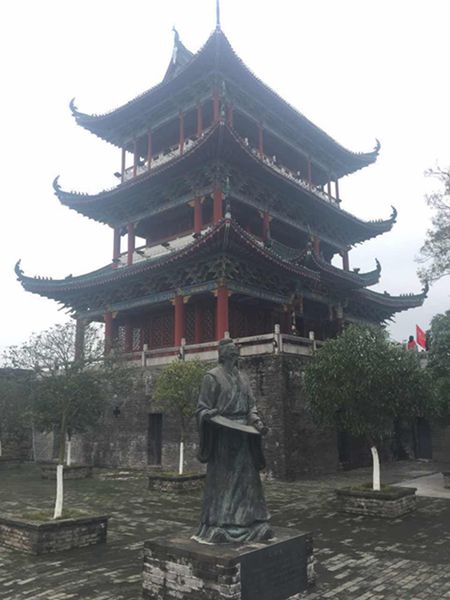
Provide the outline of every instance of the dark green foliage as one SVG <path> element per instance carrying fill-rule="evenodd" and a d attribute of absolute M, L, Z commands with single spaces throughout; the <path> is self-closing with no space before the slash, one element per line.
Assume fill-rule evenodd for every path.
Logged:
<path fill-rule="evenodd" d="M 193 416 L 195 412 L 200 388 L 203 377 L 209 367 L 196 359 L 191 361 L 175 361 L 166 367 L 156 382 L 154 394 L 154 398 L 158 405 L 170 414 L 172 414 L 178 419 L 180 434 L 180 441 L 183 441 L 187 425 Z"/>
<path fill-rule="evenodd" d="M 433 383 L 433 387 L 436 411 L 439 416 L 450 420 L 450 310 L 442 314 L 435 315 L 431 322 L 431 327 L 428 333 L 430 342 L 428 366 Z"/>
<path fill-rule="evenodd" d="M 76 433 L 81 433 L 96 425 L 101 415 L 107 398 L 127 394 L 133 385 L 132 371 L 113 354 L 105 359 L 102 355 L 102 344 L 97 331 L 93 326 L 86 328 L 83 360 L 76 361 L 74 356 L 75 340 L 75 324 L 70 322 L 63 325 L 57 325 L 46 331 L 32 335 L 29 341 L 22 345 L 8 348 L 4 354 L 4 361 L 13 368 L 30 369 L 34 374 L 33 384 L 30 388 L 30 401 L 33 423 L 39 429 L 45 431 L 56 430 L 60 432 L 59 461 L 64 462 L 66 437 Z"/>
<path fill-rule="evenodd" d="M 409 418 L 425 414 L 428 405 L 429 391 L 428 380 L 424 372 L 420 367 L 417 353 L 408 352 L 401 346 L 390 343 L 382 330 L 377 328 L 366 328 L 352 325 L 347 328 L 341 336 L 327 342 L 317 353 L 306 370 L 305 381 L 311 411 L 317 422 L 323 425 L 335 426 L 356 436 L 364 436 L 371 445 L 390 435 L 393 427 L 393 420 L 398 417 Z"/>

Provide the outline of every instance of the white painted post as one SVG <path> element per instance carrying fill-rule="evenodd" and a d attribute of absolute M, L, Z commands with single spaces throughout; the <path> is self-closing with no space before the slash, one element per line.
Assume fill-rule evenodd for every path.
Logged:
<path fill-rule="evenodd" d="M 141 355 L 141 366 L 145 368 L 146 366 L 146 353 L 148 350 L 148 345 L 144 343 L 143 348 Z"/>
<path fill-rule="evenodd" d="M 230 334 L 229 331 L 225 331 L 224 334 L 224 339 L 228 339 L 230 338 Z"/>
<path fill-rule="evenodd" d="M 316 350 L 315 334 L 314 331 L 309 331 L 309 338 L 312 343 L 312 351 L 315 352 Z"/>
<path fill-rule="evenodd" d="M 373 462 L 373 490 L 380 491 L 381 487 L 380 480 L 380 465 L 378 452 L 376 447 L 372 445 L 371 450 Z"/>
<path fill-rule="evenodd" d="M 281 351 L 281 346 L 282 340 L 281 342 L 280 326 L 279 324 L 275 324 L 274 329 L 274 353 L 278 355 Z"/>
<path fill-rule="evenodd" d="M 53 519 L 57 519 L 62 517 L 63 505 L 63 470 L 64 468 L 62 464 L 58 464 L 56 474 L 57 482 L 57 486 L 56 499 Z"/>

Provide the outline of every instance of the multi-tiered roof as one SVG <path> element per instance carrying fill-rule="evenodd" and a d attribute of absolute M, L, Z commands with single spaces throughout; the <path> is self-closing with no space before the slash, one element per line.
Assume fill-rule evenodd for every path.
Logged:
<path fill-rule="evenodd" d="M 101 116 L 82 113 L 71 103 L 72 112 L 78 125 L 122 149 L 121 182 L 112 189 L 92 195 L 62 190 L 57 179 L 54 183 L 55 192 L 62 204 L 92 219 L 110 225 L 114 230 L 113 263 L 85 275 L 58 280 L 26 277 L 18 265 L 16 271 L 24 289 L 57 300 L 80 318 L 102 320 L 113 313 L 117 325 L 139 329 L 139 343 L 148 343 L 156 326 L 152 314 L 166 314 L 175 332 L 157 337 L 162 346 L 182 335 L 198 342 L 203 340 L 206 320 L 215 321 L 214 334 L 222 336 L 224 327 L 234 335 L 260 333 L 287 314 L 290 328 L 297 319 L 307 328 L 322 328 L 322 337 L 334 334 L 337 329 L 323 323 L 353 321 L 377 323 L 390 319 L 395 312 L 421 305 L 426 294 L 394 296 L 365 289 L 379 281 L 380 263 L 368 274 L 349 269 L 348 250 L 354 245 L 391 230 L 396 218 L 396 211 L 386 220 L 365 222 L 340 208 L 339 179 L 375 162 L 379 151 L 379 143 L 370 153 L 356 153 L 345 149 L 260 81 L 236 55 L 219 25 L 197 54 L 190 53 L 175 34 L 174 54 L 162 82 L 123 106 Z M 225 313 L 207 313 L 213 293 Z M 342 270 L 330 262 L 336 253 L 344 257 Z M 120 238 L 128 233 L 127 253 L 120 252 Z M 137 249 L 136 236 L 146 241 Z M 257 312 L 260 323 L 251 320 Z M 126 166 L 131 153 L 132 165 Z"/>

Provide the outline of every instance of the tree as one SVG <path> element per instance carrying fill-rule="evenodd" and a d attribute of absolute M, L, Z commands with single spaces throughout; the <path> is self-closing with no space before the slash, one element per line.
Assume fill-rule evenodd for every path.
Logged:
<path fill-rule="evenodd" d="M 427 170 L 426 175 L 436 178 L 442 184 L 442 189 L 426 196 L 426 202 L 434 211 L 432 219 L 432 227 L 428 230 L 425 242 L 421 249 L 421 255 L 418 262 L 424 263 L 425 266 L 419 270 L 419 275 L 422 280 L 432 282 L 450 274 L 450 168 L 445 169 L 439 168 Z"/>
<path fill-rule="evenodd" d="M 437 416 L 448 419 L 450 418 L 450 309 L 443 314 L 438 314 L 433 317 L 428 335 L 429 342 L 428 369 L 430 373 L 433 384 L 434 397 Z"/>
<path fill-rule="evenodd" d="M 24 440 L 31 437 L 31 422 L 30 392 L 32 384 L 32 372 L 26 371 L 19 371 L 12 369 L 0 369 L 0 458 L 3 454 L 5 449 L 5 441 L 12 440 L 20 444 Z"/>
<path fill-rule="evenodd" d="M 154 398 L 160 407 L 175 417 L 178 423 L 179 437 L 179 474 L 183 475 L 184 453 L 184 444 L 187 427 L 195 412 L 197 401 L 202 380 L 207 369 L 206 365 L 198 360 L 186 361 L 179 360 L 172 362 L 162 373 L 155 384 Z"/>
<path fill-rule="evenodd" d="M 384 332 L 378 328 L 367 328 L 351 325 L 338 338 L 327 341 L 317 353 L 306 369 L 305 384 L 312 415 L 319 424 L 333 426 L 354 435 L 364 437 L 371 450 L 373 461 L 373 490 L 380 490 L 380 470 L 377 446 L 386 438 L 392 435 L 394 419 L 401 417 L 408 418 L 425 414 L 429 392 L 427 376 L 420 367 L 416 353 L 406 351 L 403 347 L 389 342 Z"/>
<path fill-rule="evenodd" d="M 73 433 L 82 433 L 95 426 L 101 416 L 106 399 L 110 394 L 125 393 L 131 389 L 134 379 L 130 368 L 120 362 L 113 353 L 104 359 L 102 344 L 97 330 L 92 326 L 86 327 L 83 358 L 75 359 L 75 343 L 76 329 L 74 323 L 69 322 L 31 336 L 30 340 L 21 346 L 14 346 L 7 349 L 4 354 L 5 363 L 15 368 L 23 368 L 32 369 L 36 378 L 33 395 L 32 412 L 35 426 L 44 431 L 59 431 L 59 445 L 57 475 L 57 488 L 54 518 L 61 518 L 63 508 L 63 466 L 66 459 L 69 466 L 71 462 L 71 441 Z"/>

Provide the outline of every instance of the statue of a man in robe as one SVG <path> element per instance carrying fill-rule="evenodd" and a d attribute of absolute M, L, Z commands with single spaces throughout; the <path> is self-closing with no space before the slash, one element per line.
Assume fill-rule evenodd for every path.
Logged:
<path fill-rule="evenodd" d="M 239 349 L 230 338 L 219 342 L 219 364 L 205 375 L 202 383 L 197 410 L 197 415 L 200 437 L 199 461 L 207 463 L 207 469 L 200 527 L 194 539 L 200 542 L 213 544 L 268 540 L 274 536 L 268 522 L 270 517 L 265 500 L 259 472 L 265 465 L 260 438 L 268 431 L 257 413 L 255 401 L 247 377 L 238 369 Z"/>

